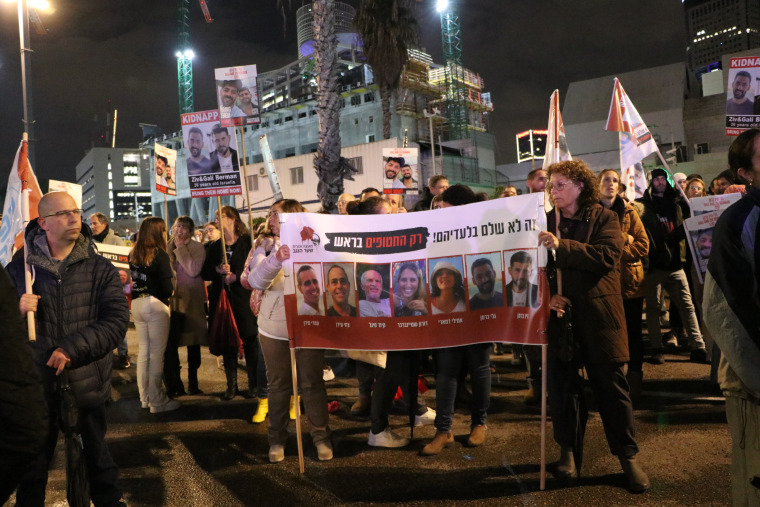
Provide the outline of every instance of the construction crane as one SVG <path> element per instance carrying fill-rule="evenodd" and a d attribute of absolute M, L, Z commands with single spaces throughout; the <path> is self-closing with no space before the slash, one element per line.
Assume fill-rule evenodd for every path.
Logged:
<path fill-rule="evenodd" d="M 468 137 L 467 107 L 465 103 L 464 70 L 462 64 L 462 50 L 461 27 L 458 13 L 453 5 L 447 0 L 437 0 L 436 8 L 441 18 L 442 42 L 445 76 L 445 92 L 446 96 L 444 114 L 448 121 L 450 139 L 463 139 Z"/>
<path fill-rule="evenodd" d="M 190 11 L 189 0 L 178 0 L 178 49 L 176 53 L 177 60 L 178 80 L 179 114 L 194 112 L 192 61 L 194 53 L 190 46 L 189 10 Z M 213 21 L 208 8 L 206 0 L 199 0 L 199 3 L 205 17 L 206 23 L 212 23 Z"/>

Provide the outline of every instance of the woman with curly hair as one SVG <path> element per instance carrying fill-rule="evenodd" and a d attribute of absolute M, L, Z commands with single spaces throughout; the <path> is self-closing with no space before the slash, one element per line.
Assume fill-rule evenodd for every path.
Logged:
<path fill-rule="evenodd" d="M 548 333 L 548 386 L 555 441 L 561 446 L 561 456 L 554 473 L 562 478 L 578 476 L 576 465 L 576 440 L 579 436 L 578 405 L 564 402 L 582 394 L 577 379 L 579 369 L 584 367 L 597 402 L 611 452 L 618 458 L 632 492 L 643 492 L 649 488 L 649 480 L 635 458 L 639 450 L 635 440 L 634 422 L 628 383 L 624 373 L 624 364 L 629 361 L 629 355 L 620 277 L 620 262 L 625 244 L 617 214 L 600 204 L 599 186 L 594 175 L 584 162 L 576 160 L 552 164 L 547 171 L 549 191 L 556 210 L 547 215 L 548 230 L 539 232 L 539 244 L 551 252 L 548 271 L 561 270 L 562 295 L 558 286 L 559 273 L 550 279 L 551 293 L 550 309 L 555 313 L 550 321 Z M 563 318 L 570 318 L 576 347 L 569 345 L 563 346 Z"/>

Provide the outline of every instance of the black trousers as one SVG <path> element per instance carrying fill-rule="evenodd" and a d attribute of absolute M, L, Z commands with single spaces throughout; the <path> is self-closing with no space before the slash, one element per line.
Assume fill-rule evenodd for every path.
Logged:
<path fill-rule="evenodd" d="M 638 447 L 635 440 L 635 433 L 632 407 L 627 380 L 623 372 L 623 363 L 586 364 L 586 370 L 602 421 L 609 447 L 613 455 L 624 457 L 632 457 L 638 453 Z M 550 404 L 550 413 L 552 420 L 555 441 L 562 447 L 572 447 L 577 429 L 577 412 L 570 409 L 563 401 L 567 399 L 568 389 L 573 389 L 573 383 L 568 381 L 570 371 L 567 366 L 556 358 L 550 351 L 547 362 L 547 379 Z"/>
<path fill-rule="evenodd" d="M 641 319 L 643 307 L 643 297 L 638 298 L 624 299 L 623 304 L 628 335 L 629 357 L 630 355 L 629 366 L 629 371 L 641 372 L 642 368 L 644 353 L 644 349 L 642 333 L 642 321 Z"/>
<path fill-rule="evenodd" d="M 106 413 L 104 404 L 92 409 L 79 409 L 79 423 L 83 444 L 83 451 L 87 466 L 90 484 L 90 497 L 96 507 L 116 507 L 121 499 L 122 492 L 117 483 L 119 470 L 112 458 L 105 441 L 106 429 Z M 21 480 L 16 493 L 16 506 L 21 507 L 45 507 L 45 491 L 48 479 L 48 470 L 53 457 L 58 438 L 58 408 L 54 400 L 48 399 L 51 421 L 45 447 Z"/>

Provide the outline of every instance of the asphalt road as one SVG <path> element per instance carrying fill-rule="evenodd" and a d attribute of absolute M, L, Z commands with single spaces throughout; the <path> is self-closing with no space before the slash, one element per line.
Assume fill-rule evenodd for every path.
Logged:
<path fill-rule="evenodd" d="M 139 406 L 134 367 L 114 372 L 113 400 L 108 409 L 109 427 L 108 440 L 112 455 L 121 469 L 124 497 L 129 506 L 337 506 L 341 505 L 584 506 L 730 506 L 730 439 L 725 422 L 723 399 L 708 380 L 709 366 L 689 363 L 687 351 L 669 353 L 666 365 L 645 365 L 644 395 L 635 412 L 640 459 L 652 482 L 651 491 L 640 496 L 628 493 L 616 458 L 609 453 L 600 419 L 593 407 L 588 424 L 582 478 L 571 482 L 556 480 L 548 473 L 545 491 L 539 490 L 540 432 L 540 408 L 524 405 L 525 373 L 509 364 L 510 355 L 493 356 L 495 368 L 486 445 L 474 449 L 463 446 L 469 431 L 469 415 L 458 409 L 453 425 L 457 442 L 434 458 L 417 455 L 434 434 L 433 426 L 415 429 L 411 445 L 401 449 L 378 449 L 367 446 L 368 420 L 352 418 L 348 412 L 357 395 L 355 379 L 339 377 L 328 383 L 328 400 L 337 400 L 341 409 L 330 417 L 336 459 L 319 463 L 304 422 L 305 474 L 299 473 L 294 425 L 282 464 L 268 463 L 266 424 L 250 424 L 257 402 L 238 397 L 228 403 L 219 398 L 225 387 L 224 375 L 206 349 L 200 373 L 200 387 L 206 394 L 178 398 L 183 406 L 174 412 L 153 415 Z M 47 505 L 66 505 L 62 445 L 58 446 L 48 488 Z M 400 433 L 409 437 L 408 417 L 399 414 L 391 417 L 391 425 Z M 557 459 L 559 451 L 551 436 L 551 422 L 547 423 L 547 463 Z M 131 354 L 136 360 L 137 344 L 133 328 L 128 336 Z M 423 397 L 434 407 L 434 378 L 428 374 L 431 389 Z M 240 384 L 246 386 L 244 369 L 240 364 Z"/>

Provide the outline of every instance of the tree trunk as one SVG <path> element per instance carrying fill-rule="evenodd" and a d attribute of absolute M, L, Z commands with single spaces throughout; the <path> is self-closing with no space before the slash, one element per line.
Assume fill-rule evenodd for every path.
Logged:
<path fill-rule="evenodd" d="M 390 139 L 391 133 L 391 113 L 390 106 L 392 90 L 390 86 L 386 84 L 380 84 L 380 90 L 381 104 L 383 119 L 383 135 L 384 139 Z"/>
<path fill-rule="evenodd" d="M 314 162 L 315 169 L 319 178 L 318 195 L 325 211 L 331 212 L 338 208 L 336 204 L 339 196 L 343 191 L 343 170 L 341 162 L 340 119 L 340 108 L 337 72 L 337 38 L 335 34 L 335 0 L 315 0 L 313 4 L 315 43 L 315 72 L 317 76 L 317 96 L 318 100 L 317 113 L 319 124 L 319 143 Z"/>

